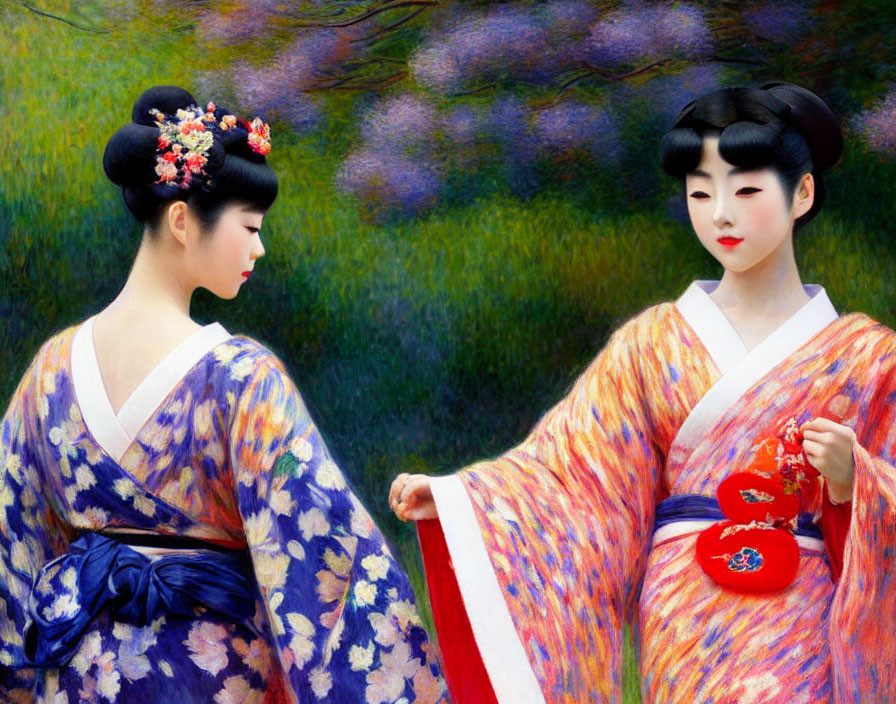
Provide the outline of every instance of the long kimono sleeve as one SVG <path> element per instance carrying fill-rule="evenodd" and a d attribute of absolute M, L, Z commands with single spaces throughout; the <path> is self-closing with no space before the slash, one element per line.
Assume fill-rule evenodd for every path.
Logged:
<path fill-rule="evenodd" d="M 236 493 L 258 584 L 288 688 L 297 702 L 316 701 L 377 704 L 399 702 L 430 704 L 444 700 L 444 683 L 415 607 L 412 588 L 369 515 L 349 488 L 310 418 L 298 392 L 279 361 L 272 357 L 260 363 L 239 396 L 234 424 L 231 456 L 236 476 Z"/>
<path fill-rule="evenodd" d="M 896 353 L 896 335 L 890 334 L 889 343 L 880 358 L 889 369 L 857 430 L 857 441 L 854 447 L 855 470 L 851 520 L 845 543 L 843 567 L 831 611 L 830 636 L 836 703 L 884 704 L 896 701 L 896 369 L 892 366 Z"/>
<path fill-rule="evenodd" d="M 622 632 L 633 613 L 650 545 L 661 465 L 644 393 L 654 374 L 642 365 L 656 318 L 648 312 L 620 329 L 569 393 L 539 424 L 521 445 L 496 460 L 473 465 L 458 474 L 432 481 L 442 535 L 430 525 L 420 525 L 421 542 L 449 686 L 454 701 L 543 702 L 621 702 Z M 493 693 L 471 687 L 478 664 L 457 664 L 456 653 L 469 651 L 472 644 L 451 640 L 470 630 L 487 673 Z M 450 604 L 452 593 L 459 594 L 461 603 Z M 454 615 L 465 613 L 471 628 Z M 440 555 L 441 545 L 447 545 L 447 555 Z"/>
<path fill-rule="evenodd" d="M 27 372 L 13 396 L 0 430 L 0 701 L 32 702 L 35 671 L 24 667 L 24 634 L 27 621 L 27 606 L 33 578 L 44 564 L 61 552 L 63 540 L 46 497 L 48 493 L 41 489 L 40 454 L 34 446 L 33 428 L 38 406 L 35 396 L 39 386 L 36 381 L 35 362 Z"/>

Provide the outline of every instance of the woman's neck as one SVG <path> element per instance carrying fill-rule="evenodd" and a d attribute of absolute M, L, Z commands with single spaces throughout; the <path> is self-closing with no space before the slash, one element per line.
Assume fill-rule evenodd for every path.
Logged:
<path fill-rule="evenodd" d="M 795 312 L 810 299 L 804 290 L 795 259 L 791 237 L 786 239 L 778 249 L 756 265 L 745 271 L 726 270 L 717 288 L 712 292 L 711 297 L 721 308 L 737 309 L 744 314 L 762 315 L 772 312 L 782 314 Z"/>
<path fill-rule="evenodd" d="M 95 319 L 93 329 L 93 343 L 105 391 L 114 411 L 118 413 L 137 387 L 166 356 L 201 326 L 189 318 L 190 300 L 193 288 L 179 265 L 176 249 L 165 251 L 165 243 L 144 238 L 124 287 L 116 298 Z"/>
<path fill-rule="evenodd" d="M 165 251 L 165 244 L 153 240 L 145 236 L 142 242 L 127 280 L 119 294 L 105 310 L 116 316 L 136 314 L 145 319 L 176 321 L 185 321 L 190 319 L 190 303 L 194 287 L 185 282 L 185 278 L 179 270 L 176 257 Z"/>
<path fill-rule="evenodd" d="M 748 270 L 742 272 L 726 270 L 717 288 L 709 295 L 730 321 L 741 338 L 750 349 L 760 342 L 807 303 L 810 299 L 802 284 L 793 253 L 792 239 L 788 238 L 779 249 L 764 260 Z"/>

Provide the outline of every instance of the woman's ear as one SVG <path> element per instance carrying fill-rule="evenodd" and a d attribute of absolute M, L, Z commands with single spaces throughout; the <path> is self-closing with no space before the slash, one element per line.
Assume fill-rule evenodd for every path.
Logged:
<path fill-rule="evenodd" d="M 181 245 L 185 246 L 187 242 L 187 205 L 184 201 L 176 200 L 168 206 L 167 215 L 167 220 L 169 228 L 173 236 Z"/>
<path fill-rule="evenodd" d="M 793 200 L 792 212 L 794 220 L 801 217 L 810 211 L 814 203 L 815 191 L 815 187 L 814 178 L 811 173 L 805 173 L 797 185 Z"/>

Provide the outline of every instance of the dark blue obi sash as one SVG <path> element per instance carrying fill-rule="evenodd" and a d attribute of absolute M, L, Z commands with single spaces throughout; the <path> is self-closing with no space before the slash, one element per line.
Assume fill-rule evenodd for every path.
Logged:
<path fill-rule="evenodd" d="M 714 497 L 692 494 L 673 495 L 659 503 L 656 508 L 654 532 L 665 525 L 679 521 L 700 520 L 708 520 L 718 521 L 726 519 L 717 501 Z M 812 514 L 800 514 L 796 530 L 792 531 L 795 535 L 822 539 L 821 529 L 812 521 Z"/>
<path fill-rule="evenodd" d="M 162 615 L 192 616 L 199 605 L 216 612 L 229 620 L 240 622 L 252 617 L 255 611 L 255 587 L 247 551 L 229 549 L 189 538 L 143 534 L 116 534 L 115 539 L 96 533 L 86 533 L 72 543 L 67 553 L 45 565 L 34 580 L 29 606 L 30 623 L 25 632 L 25 665 L 40 668 L 59 667 L 68 663 L 77 650 L 84 632 L 99 613 L 107 609 L 115 620 L 143 627 Z M 129 547 L 126 543 L 151 547 L 177 548 L 180 552 L 149 557 Z"/>

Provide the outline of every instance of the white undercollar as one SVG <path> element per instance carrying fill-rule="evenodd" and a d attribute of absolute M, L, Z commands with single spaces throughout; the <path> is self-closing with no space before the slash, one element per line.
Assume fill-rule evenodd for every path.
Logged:
<path fill-rule="evenodd" d="M 169 352 L 140 383 L 116 415 L 107 394 L 97 360 L 93 336 L 94 316 L 82 323 L 74 336 L 71 353 L 71 372 L 75 395 L 86 425 L 96 441 L 116 462 L 120 460 L 139 432 L 165 399 L 190 370 L 213 348 L 232 336 L 219 324 L 215 323 L 202 327 Z"/>

